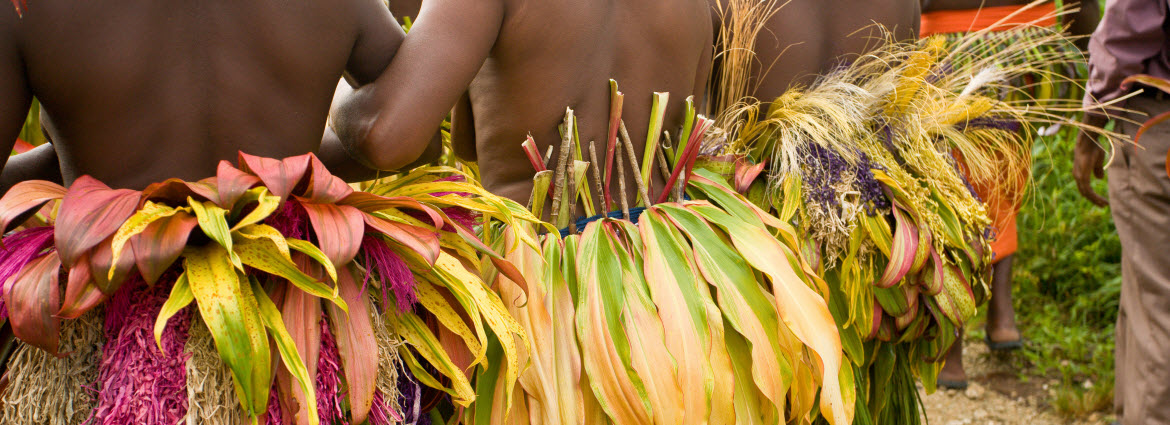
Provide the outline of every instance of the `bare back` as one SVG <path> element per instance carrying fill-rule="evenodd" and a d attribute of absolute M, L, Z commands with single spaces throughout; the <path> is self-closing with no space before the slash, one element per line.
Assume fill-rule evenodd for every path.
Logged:
<path fill-rule="evenodd" d="M 575 109 L 582 142 L 597 141 L 599 155 L 604 155 L 610 103 L 608 79 L 616 79 L 625 95 L 623 115 L 638 153 L 643 152 L 653 92 L 670 92 L 671 102 L 664 127 L 676 136 L 682 124 L 682 106 L 687 95 L 702 99 L 712 40 L 704 2 L 691 0 L 621 0 L 609 1 L 543 0 L 513 2 L 519 6 L 507 19 L 493 52 L 469 88 L 472 123 L 456 119 L 456 126 L 473 125 L 475 148 L 486 188 L 514 199 L 528 200 L 533 171 L 518 146 L 530 132 L 542 150 L 560 141 L 557 129 L 567 106 Z"/>
<path fill-rule="evenodd" d="M 684 99 L 692 94 L 701 101 L 709 68 L 713 34 L 707 0 L 425 0 L 409 35 L 383 77 L 371 87 L 360 89 L 334 113 L 334 123 L 342 140 L 379 168 L 387 166 L 394 154 L 394 143 L 412 144 L 429 137 L 454 105 L 453 134 L 458 155 L 478 160 L 484 186 L 493 192 L 523 202 L 528 200 L 533 172 L 520 147 L 529 133 L 543 149 L 560 141 L 557 129 L 568 106 L 578 115 L 581 141 L 597 141 L 600 155 L 604 155 L 609 109 L 609 78 L 617 80 L 626 97 L 623 115 L 639 152 L 645 140 L 653 91 L 671 93 L 665 128 L 677 135 Z M 379 111 L 376 120 L 359 119 L 372 111 Z"/>
<path fill-rule="evenodd" d="M 212 175 L 219 160 L 235 158 L 237 150 L 274 158 L 317 151 L 337 79 L 348 70 L 358 82 L 374 80 L 389 62 L 403 35 L 380 0 L 217 0 L 203 1 L 119 0 L 35 0 L 20 19 L 12 10 L 2 11 L 6 42 L 16 46 L 26 89 L 43 103 L 46 121 L 66 182 L 86 173 L 113 186 L 136 188 L 172 177 L 196 179 Z M 15 79 L 10 67 L 3 77 Z"/>
<path fill-rule="evenodd" d="M 782 6 L 775 13 L 757 39 L 757 66 L 753 71 L 754 80 L 749 87 L 756 86 L 754 96 L 763 101 L 772 101 L 793 85 L 807 85 L 813 82 L 816 76 L 849 62 L 850 58 L 881 46 L 886 39 L 874 24 L 879 24 L 893 32 L 893 36 L 901 41 L 917 39 L 920 16 L 919 0 L 792 0 L 779 2 Z"/>

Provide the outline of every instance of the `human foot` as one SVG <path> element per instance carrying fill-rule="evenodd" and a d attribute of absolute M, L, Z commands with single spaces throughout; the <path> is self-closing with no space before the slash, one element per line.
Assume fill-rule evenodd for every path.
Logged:
<path fill-rule="evenodd" d="M 962 356 L 962 341 L 956 341 L 948 352 L 944 365 L 937 378 L 937 384 L 940 388 L 962 390 L 968 388 L 967 377 L 963 367 Z"/>
<path fill-rule="evenodd" d="M 1011 291 L 1011 275 L 1013 256 L 1007 256 L 993 266 L 993 277 L 991 285 L 992 295 L 988 308 L 988 315 L 985 341 L 990 349 L 995 351 L 1016 349 L 1022 347 L 1021 334 L 1016 324 Z"/>

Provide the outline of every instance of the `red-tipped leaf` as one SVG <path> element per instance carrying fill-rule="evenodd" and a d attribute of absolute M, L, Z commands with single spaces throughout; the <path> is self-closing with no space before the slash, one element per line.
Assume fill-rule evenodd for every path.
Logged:
<path fill-rule="evenodd" d="M 108 298 L 107 294 L 102 293 L 93 281 L 88 258 L 83 257 L 69 270 L 68 279 L 64 301 L 56 316 L 63 319 L 75 319 L 92 309 Z"/>
<path fill-rule="evenodd" d="M 427 263 L 433 265 L 438 257 L 440 250 L 439 236 L 434 232 L 428 231 L 419 227 L 396 222 L 369 215 L 364 215 L 365 223 L 373 229 L 422 257 Z"/>
<path fill-rule="evenodd" d="M 66 193 L 66 189 L 58 184 L 45 181 L 34 180 L 17 183 L 0 199 L 0 232 L 7 233 L 13 227 L 21 223 L 15 222 L 30 212 L 35 211 L 50 201 L 62 198 Z"/>
<path fill-rule="evenodd" d="M 338 270 L 338 286 L 341 297 L 350 305 L 348 314 L 332 303 L 327 305 L 332 330 L 335 336 L 344 371 L 351 413 L 352 423 L 364 423 L 370 410 L 376 388 L 376 380 L 378 373 L 378 350 L 372 327 L 368 298 L 361 290 L 361 283 L 354 278 L 352 267 L 345 267 Z"/>
<path fill-rule="evenodd" d="M 239 164 L 243 171 L 255 174 L 273 194 L 284 200 L 291 194 L 309 170 L 311 154 L 308 154 L 286 158 L 282 160 L 254 156 L 239 152 Z"/>
<path fill-rule="evenodd" d="M 57 217 L 55 236 L 55 245 L 60 254 L 62 263 L 67 267 L 71 267 L 84 252 L 94 247 L 114 234 L 131 215 L 137 210 L 142 194 L 137 191 L 125 189 L 112 189 L 92 177 L 82 176 L 73 183 L 63 199 Z"/>
<path fill-rule="evenodd" d="M 161 276 L 179 257 L 187 242 L 192 231 L 198 223 L 196 217 L 186 212 L 179 212 L 173 215 L 161 218 L 148 225 L 143 232 L 131 238 L 131 244 L 134 250 L 134 257 L 139 271 L 146 282 L 153 285 Z"/>
<path fill-rule="evenodd" d="M 217 198 L 212 200 L 223 209 L 231 210 L 235 204 L 245 192 L 260 183 L 260 179 L 253 175 L 244 172 L 231 165 L 228 161 L 220 161 L 215 179 L 217 188 Z"/>
<path fill-rule="evenodd" d="M 59 281 L 61 262 L 57 253 L 50 253 L 34 260 L 5 283 L 5 303 L 14 335 L 25 343 L 56 355 L 59 347 L 59 334 L 61 319 L 55 317 L 60 308 L 59 290 Z"/>
<path fill-rule="evenodd" d="M 352 188 L 341 179 L 331 174 L 325 166 L 316 156 L 310 155 L 310 161 L 311 173 L 306 191 L 303 197 L 316 202 L 327 203 L 336 203 L 355 192 Z"/>
<path fill-rule="evenodd" d="M 365 227 L 363 219 L 366 215 L 356 208 L 342 205 L 302 202 L 301 204 L 307 213 L 318 240 L 319 247 L 334 264 L 340 268 L 353 259 L 359 250 Z"/>

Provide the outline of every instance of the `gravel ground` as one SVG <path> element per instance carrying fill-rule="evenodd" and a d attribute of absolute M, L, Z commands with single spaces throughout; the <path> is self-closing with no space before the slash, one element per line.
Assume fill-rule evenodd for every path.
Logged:
<path fill-rule="evenodd" d="M 965 348 L 964 361 L 970 384 L 966 391 L 941 390 L 932 395 L 922 395 L 930 425 L 1055 425 L 1060 424 L 1083 425 L 1109 424 L 1115 419 L 1109 415 L 1097 414 L 1081 419 L 1071 419 L 1060 416 L 1047 405 L 1048 384 L 1037 379 L 1026 382 L 1021 381 L 1008 362 L 988 352 L 984 343 L 969 341 Z"/>

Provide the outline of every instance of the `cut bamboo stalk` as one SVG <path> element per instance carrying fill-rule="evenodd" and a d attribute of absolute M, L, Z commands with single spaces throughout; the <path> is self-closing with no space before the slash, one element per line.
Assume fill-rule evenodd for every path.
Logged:
<path fill-rule="evenodd" d="M 572 142 L 571 133 L 565 132 L 562 141 L 556 165 L 556 172 L 554 176 L 554 191 L 552 203 L 552 211 L 554 223 L 558 228 L 562 228 L 567 225 L 562 208 L 563 199 L 567 177 L 566 173 L 567 163 Z M 574 119 L 573 110 L 567 107 L 564 120 L 566 128 L 571 128 Z"/>
<path fill-rule="evenodd" d="M 617 164 L 616 173 L 618 174 L 619 188 L 619 201 L 624 220 L 630 220 L 630 216 L 626 188 L 626 183 L 624 171 L 624 162 L 621 155 L 616 155 L 617 159 Z"/>
<path fill-rule="evenodd" d="M 659 173 L 664 182 L 668 180 L 670 176 L 670 172 L 668 164 L 663 150 L 657 150 L 658 163 L 658 167 Z M 662 190 L 666 191 L 670 189 L 665 187 Z"/>
<path fill-rule="evenodd" d="M 536 173 L 533 179 L 534 183 L 533 189 L 528 206 L 530 211 L 538 218 L 542 217 L 544 206 L 548 199 L 548 192 L 552 181 L 553 171 L 546 170 Z"/>
<path fill-rule="evenodd" d="M 597 199 L 594 200 L 604 202 L 605 196 L 603 193 L 603 189 L 600 168 L 600 164 L 597 157 L 595 146 L 595 141 L 591 141 L 589 147 L 590 157 L 594 183 Z M 605 205 L 606 210 L 602 211 L 604 213 L 608 213 L 611 207 L 609 205 Z M 589 196 L 593 198 L 594 193 Z"/>
<path fill-rule="evenodd" d="M 544 158 L 545 169 L 548 169 L 548 165 L 551 160 L 552 155 L 554 150 L 554 146 L 550 145 L 546 151 Z"/>
<path fill-rule="evenodd" d="M 648 189 L 638 170 L 635 168 L 638 163 L 633 145 L 626 126 L 623 119 L 620 124 L 620 131 L 622 138 L 623 144 L 629 160 L 638 192 L 642 200 L 644 206 L 650 206 L 651 202 L 648 193 Z"/>
<path fill-rule="evenodd" d="M 677 165 L 686 146 L 690 138 L 694 124 L 696 112 L 694 105 L 694 100 L 693 96 L 689 96 L 686 100 L 685 104 L 684 121 L 682 131 L 678 140 L 679 145 L 674 147 L 674 153 L 672 166 Z"/>

